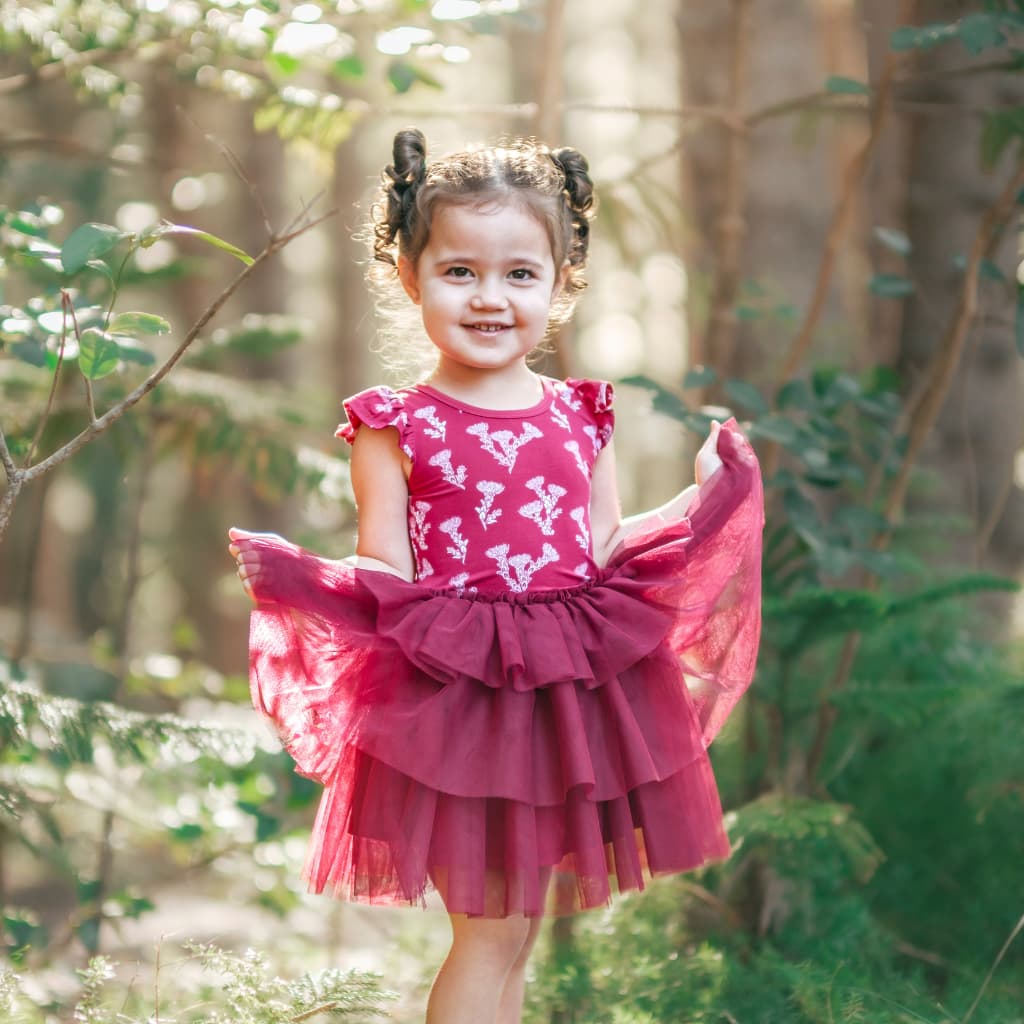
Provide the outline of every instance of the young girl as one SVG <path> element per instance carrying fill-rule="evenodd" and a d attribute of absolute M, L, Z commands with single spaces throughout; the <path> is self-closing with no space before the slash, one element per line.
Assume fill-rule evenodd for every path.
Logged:
<path fill-rule="evenodd" d="M 731 853 L 706 749 L 752 677 L 760 625 L 761 484 L 755 455 L 731 422 L 713 428 L 696 459 L 696 484 L 653 512 L 622 520 L 616 491 L 611 384 L 592 380 L 555 380 L 533 373 L 526 360 L 582 289 L 593 197 L 586 160 L 573 149 L 550 150 L 527 142 L 460 153 L 427 164 L 422 134 L 399 131 L 374 216 L 376 258 L 393 268 L 438 355 L 430 376 L 404 389 L 373 388 L 344 401 L 347 421 L 337 433 L 352 445 L 351 476 L 359 513 L 357 555 L 339 562 L 323 560 L 274 535 L 230 531 L 240 577 L 254 600 L 250 644 L 253 701 L 276 725 L 300 772 L 325 785 L 305 872 L 312 889 L 372 903 L 421 903 L 428 888 L 437 889 L 451 917 L 454 943 L 428 998 L 427 1024 L 511 1024 L 520 1020 L 525 967 L 542 915 L 605 905 L 613 890 L 643 889 L 645 876 L 692 869 Z"/>

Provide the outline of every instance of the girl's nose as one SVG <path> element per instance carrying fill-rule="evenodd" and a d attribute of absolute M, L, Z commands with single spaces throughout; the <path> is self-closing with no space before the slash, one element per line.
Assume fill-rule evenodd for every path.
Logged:
<path fill-rule="evenodd" d="M 507 298 L 499 282 L 481 278 L 471 298 L 471 307 L 479 309 L 504 308 L 507 304 Z"/>

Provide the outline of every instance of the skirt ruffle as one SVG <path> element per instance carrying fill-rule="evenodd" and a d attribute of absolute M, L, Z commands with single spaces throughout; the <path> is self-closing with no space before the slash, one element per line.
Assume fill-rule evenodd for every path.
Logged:
<path fill-rule="evenodd" d="M 299 772 L 325 785 L 305 870 L 311 889 L 371 903 L 419 903 L 431 885 L 440 892 L 449 911 L 494 917 L 564 912 L 607 904 L 613 890 L 641 889 L 648 875 L 688 870 L 728 856 L 730 849 L 706 748 L 752 677 L 760 624 L 760 539 L 763 516 L 760 477 L 752 450 L 730 424 L 718 446 L 724 465 L 700 491 L 687 516 L 622 544 L 596 579 L 567 590 L 496 596 L 434 590 L 393 576 L 320 559 L 278 538 L 260 537 L 261 573 L 249 640 L 254 705 L 273 721 Z M 562 878 L 549 899 L 544 888 L 552 871 Z"/>

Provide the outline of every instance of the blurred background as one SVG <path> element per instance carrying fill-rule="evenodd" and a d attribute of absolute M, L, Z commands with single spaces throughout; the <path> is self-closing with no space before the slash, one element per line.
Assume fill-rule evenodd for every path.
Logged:
<path fill-rule="evenodd" d="M 291 1021 L 386 1014 L 416 1022 L 448 938 L 444 913 L 359 907 L 305 894 L 299 873 L 318 790 L 299 777 L 248 704 L 245 599 L 224 546 L 229 525 L 276 531 L 331 558 L 351 553 L 355 530 L 344 445 L 332 437 L 345 395 L 411 377 L 382 360 L 362 231 L 396 129 L 421 127 L 432 155 L 517 135 L 578 147 L 589 159 L 599 198 L 587 293 L 537 367 L 556 375 L 599 376 L 616 382 L 620 487 L 627 514 L 657 505 L 692 481 L 692 456 L 712 416 L 737 414 L 761 455 L 767 486 L 762 657 L 754 688 L 712 750 L 735 852 L 730 862 L 685 878 L 665 879 L 601 912 L 550 923 L 536 957 L 526 1019 L 534 1023 L 1024 1021 L 1024 800 L 1021 567 L 1024 559 L 1023 3 L 1019 0 L 650 0 L 316 0 L 67 0 L 0 3 L 0 438 L 6 481 L 0 508 L 0 1006 L 9 1021 Z"/>

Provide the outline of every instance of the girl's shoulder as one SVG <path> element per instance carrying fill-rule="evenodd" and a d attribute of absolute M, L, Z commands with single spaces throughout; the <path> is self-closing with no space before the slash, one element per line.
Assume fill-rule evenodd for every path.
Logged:
<path fill-rule="evenodd" d="M 335 436 L 342 438 L 350 444 L 354 442 L 358 429 L 364 425 L 373 429 L 396 428 L 399 434 L 399 445 L 407 456 L 413 458 L 412 441 L 409 419 L 409 389 L 395 390 L 386 385 L 376 385 L 344 399 L 342 404 L 348 421 L 340 424 L 335 432 Z"/>
<path fill-rule="evenodd" d="M 567 378 L 563 381 L 553 381 L 556 394 L 566 404 L 579 403 L 579 407 L 584 408 L 595 414 L 609 414 L 613 413 L 614 391 L 612 383 L 604 380 L 583 378 Z"/>

